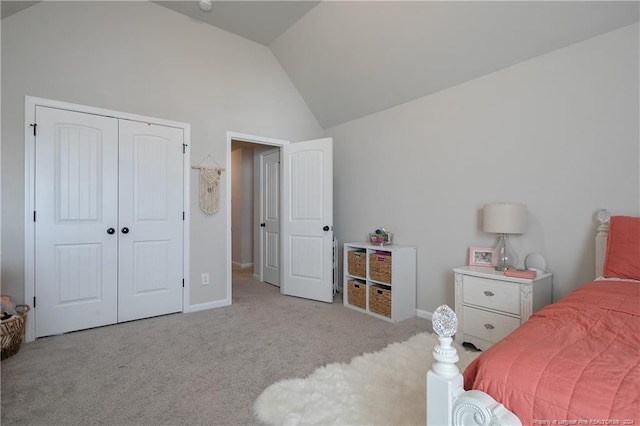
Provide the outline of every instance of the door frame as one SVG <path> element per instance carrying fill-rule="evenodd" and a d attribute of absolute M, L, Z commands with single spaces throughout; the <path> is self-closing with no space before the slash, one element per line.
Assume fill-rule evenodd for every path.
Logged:
<path fill-rule="evenodd" d="M 227 247 L 226 272 L 227 278 L 226 287 L 227 301 L 228 305 L 232 305 L 232 246 L 231 223 L 231 205 L 232 199 L 231 179 L 226 179 L 226 213 Z M 226 163 L 228 167 L 229 176 L 231 176 L 231 149 L 232 141 L 236 141 L 245 142 L 282 148 L 282 146 L 290 144 L 290 141 L 229 131 L 227 131 L 226 158 Z M 262 233 L 258 243 L 262 245 Z M 262 277 L 262 273 L 259 275 Z"/>
<path fill-rule="evenodd" d="M 25 223 L 24 234 L 25 238 L 24 257 L 24 299 L 26 304 L 32 304 L 35 296 L 35 224 L 33 218 L 35 207 L 35 130 L 31 125 L 35 123 L 35 110 L 37 106 L 47 107 L 134 121 L 150 123 L 171 127 L 179 128 L 183 130 L 185 149 L 183 157 L 183 209 L 185 216 L 183 223 L 183 276 L 184 280 L 182 312 L 188 312 L 190 304 L 190 250 L 190 124 L 89 106 L 30 96 L 25 96 L 25 125 L 24 129 L 25 143 Z M 25 341 L 30 342 L 35 340 L 35 320 L 26 322 Z M 35 307 L 32 314 L 36 315 Z"/>

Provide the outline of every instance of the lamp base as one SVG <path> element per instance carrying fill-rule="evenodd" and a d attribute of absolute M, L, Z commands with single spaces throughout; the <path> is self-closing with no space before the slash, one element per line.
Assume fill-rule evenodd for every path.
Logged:
<path fill-rule="evenodd" d="M 504 234 L 500 234 L 500 238 L 498 244 L 495 249 L 496 263 L 495 270 L 500 271 L 504 271 L 509 268 L 515 266 L 518 262 L 518 258 L 510 244 L 507 238 L 507 234 L 502 233 Z"/>

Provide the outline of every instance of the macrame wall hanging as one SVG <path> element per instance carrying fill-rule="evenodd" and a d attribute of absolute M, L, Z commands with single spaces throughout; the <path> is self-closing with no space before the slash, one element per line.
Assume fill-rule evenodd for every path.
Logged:
<path fill-rule="evenodd" d="M 195 166 L 192 166 L 192 169 L 199 169 L 200 178 L 199 191 L 199 206 L 201 211 L 207 215 L 211 215 L 218 212 L 220 209 L 220 182 L 221 174 L 225 169 L 218 164 L 209 156 Z M 201 165 L 208 159 L 215 163 L 214 167 Z"/>

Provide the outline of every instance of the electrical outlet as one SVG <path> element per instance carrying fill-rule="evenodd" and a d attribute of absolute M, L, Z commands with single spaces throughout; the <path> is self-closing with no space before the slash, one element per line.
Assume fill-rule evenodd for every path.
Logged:
<path fill-rule="evenodd" d="M 209 285 L 210 281 L 210 277 L 208 272 L 206 273 L 202 273 L 201 276 L 201 284 L 204 285 Z"/>

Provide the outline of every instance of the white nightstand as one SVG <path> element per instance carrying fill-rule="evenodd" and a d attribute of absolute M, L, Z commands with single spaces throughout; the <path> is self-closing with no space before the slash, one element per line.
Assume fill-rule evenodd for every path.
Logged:
<path fill-rule="evenodd" d="M 535 312 L 552 302 L 552 273 L 538 273 L 536 278 L 532 280 L 504 276 L 502 272 L 496 271 L 492 268 L 466 266 L 453 269 L 455 276 L 455 310 L 459 323 L 458 332 L 455 337 L 455 341 L 459 343 L 468 342 L 480 349 L 484 350 L 506 336 L 522 324 Z"/>

